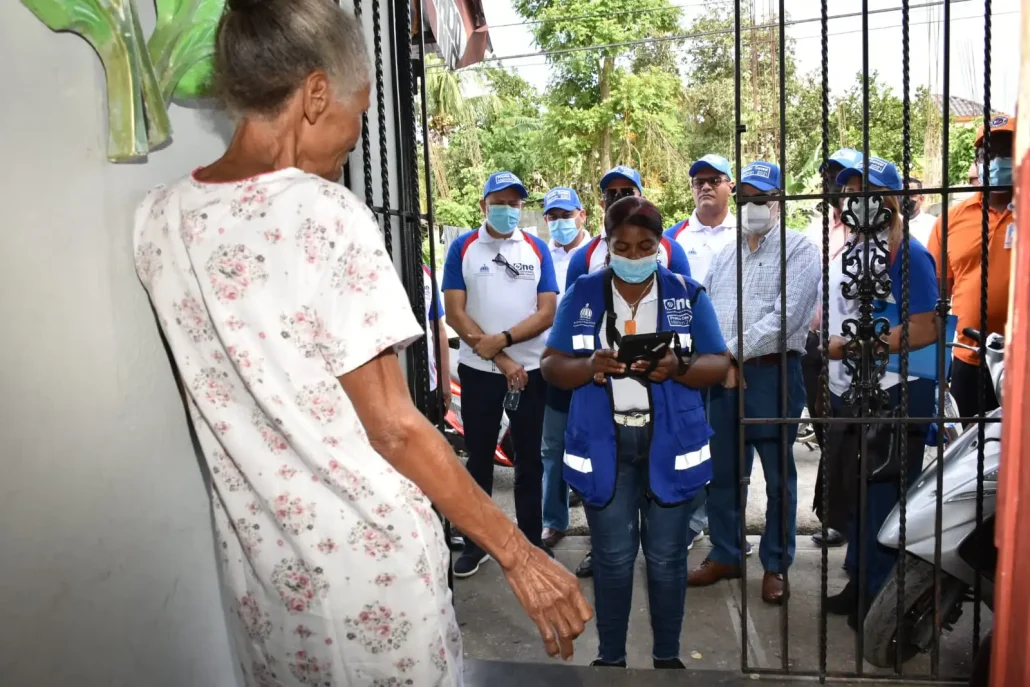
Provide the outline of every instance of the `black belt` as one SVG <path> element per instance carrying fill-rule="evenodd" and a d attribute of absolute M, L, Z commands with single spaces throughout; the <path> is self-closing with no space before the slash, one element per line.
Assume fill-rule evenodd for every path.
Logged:
<path fill-rule="evenodd" d="M 782 361 L 783 353 L 771 353 L 768 354 L 752 358 L 745 361 L 745 364 L 752 364 L 763 365 L 778 364 Z M 786 357 L 789 359 L 801 357 L 797 351 L 787 351 Z"/>

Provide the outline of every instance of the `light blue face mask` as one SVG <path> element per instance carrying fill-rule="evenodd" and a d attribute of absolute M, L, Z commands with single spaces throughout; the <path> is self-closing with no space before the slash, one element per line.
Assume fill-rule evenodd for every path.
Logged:
<path fill-rule="evenodd" d="M 575 240 L 579 233 L 579 229 L 574 218 L 563 218 L 547 222 L 551 236 L 558 245 L 566 245 Z"/>
<path fill-rule="evenodd" d="M 988 171 L 988 175 L 990 186 L 1008 186 L 1012 184 L 1013 177 L 1012 168 L 1012 159 L 1004 157 L 997 157 L 990 160 Z M 982 185 L 983 181 L 983 166 L 979 164 L 979 177 Z"/>
<path fill-rule="evenodd" d="M 506 236 L 512 234 L 517 227 L 520 219 L 520 209 L 504 205 L 487 205 L 487 221 L 494 230 L 499 233 Z"/>
<path fill-rule="evenodd" d="M 617 277 L 626 283 L 638 284 L 647 280 L 658 270 L 657 255 L 646 256 L 638 259 L 631 259 L 610 253 L 610 265 Z"/>

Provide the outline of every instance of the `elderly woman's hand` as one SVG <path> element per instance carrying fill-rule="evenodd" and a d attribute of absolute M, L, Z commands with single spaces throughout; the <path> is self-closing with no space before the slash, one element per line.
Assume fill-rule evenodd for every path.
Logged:
<path fill-rule="evenodd" d="M 524 543 L 512 565 L 504 569 L 504 574 L 516 597 L 532 620 L 536 623 L 548 655 L 555 656 L 560 654 L 564 660 L 573 657 L 573 641 L 584 631 L 584 624 L 592 618 L 594 612 L 580 590 L 576 577 L 541 550 L 522 539 Z"/>

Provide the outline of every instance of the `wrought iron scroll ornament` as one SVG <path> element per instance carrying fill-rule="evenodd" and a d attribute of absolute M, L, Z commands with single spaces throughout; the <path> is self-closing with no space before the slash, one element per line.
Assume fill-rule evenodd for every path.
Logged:
<path fill-rule="evenodd" d="M 858 318 L 844 319 L 841 332 L 846 340 L 843 363 L 851 378 L 851 385 L 842 398 L 848 405 L 867 408 L 871 414 L 881 414 L 889 410 L 889 395 L 880 387 L 889 359 L 889 343 L 890 323 L 886 318 L 877 316 L 877 301 L 887 300 L 891 296 L 890 261 L 890 248 L 884 233 L 892 224 L 894 212 L 884 204 L 882 195 L 865 198 L 846 197 L 842 220 L 851 231 L 848 248 L 842 254 L 842 271 L 845 278 L 841 291 L 842 298 L 858 301 Z"/>
<path fill-rule="evenodd" d="M 157 23 L 149 41 L 143 35 L 135 0 L 22 0 L 23 4 L 53 31 L 76 33 L 90 43 L 98 55 L 106 72 L 108 107 L 108 158 L 113 162 L 139 160 L 171 139 L 171 128 L 167 108 L 173 97 L 188 99 L 203 97 L 209 92 L 215 33 L 226 0 L 156 0 Z"/>

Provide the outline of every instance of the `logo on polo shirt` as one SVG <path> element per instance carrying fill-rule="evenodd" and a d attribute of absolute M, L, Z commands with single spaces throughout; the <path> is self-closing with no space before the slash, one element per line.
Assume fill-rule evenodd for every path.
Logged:
<path fill-rule="evenodd" d="M 489 266 L 485 263 L 480 267 L 479 272 L 480 276 L 491 274 L 491 270 Z"/>
<path fill-rule="evenodd" d="M 692 321 L 692 309 L 689 299 L 680 297 L 682 298 L 668 298 L 664 300 L 664 306 L 667 318 L 670 326 L 683 327 L 689 327 Z"/>
<path fill-rule="evenodd" d="M 519 273 L 519 279 L 535 279 L 535 265 L 527 263 L 517 263 L 510 263 Z"/>

